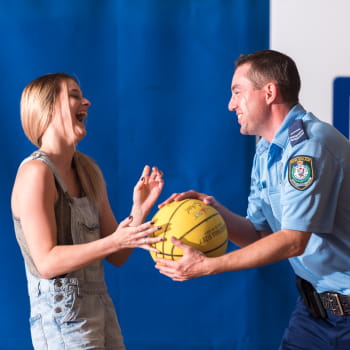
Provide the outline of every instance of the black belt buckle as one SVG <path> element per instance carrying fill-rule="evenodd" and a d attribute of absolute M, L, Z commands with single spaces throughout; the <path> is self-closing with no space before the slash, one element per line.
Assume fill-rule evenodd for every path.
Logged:
<path fill-rule="evenodd" d="M 335 316 L 344 316 L 345 314 L 339 295 L 336 293 L 332 293 L 328 292 L 327 294 L 326 292 L 327 298 L 327 299 L 325 307 L 331 311 Z"/>

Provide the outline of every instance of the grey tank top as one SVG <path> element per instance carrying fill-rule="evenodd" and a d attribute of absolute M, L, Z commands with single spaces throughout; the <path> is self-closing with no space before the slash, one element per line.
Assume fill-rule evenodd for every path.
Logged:
<path fill-rule="evenodd" d="M 55 178 L 56 186 L 58 193 L 58 200 L 55 205 L 55 214 L 57 230 L 57 245 L 79 244 L 89 242 L 100 238 L 98 208 L 91 203 L 86 196 L 77 198 L 69 196 L 66 187 L 53 163 L 45 152 L 37 151 L 23 161 L 20 166 L 25 162 L 36 159 L 42 161 L 49 166 L 53 173 Z M 26 266 L 26 271 L 37 278 L 41 277 L 33 261 L 24 236 L 21 224 L 20 218 L 13 217 L 16 238 L 20 247 Z M 70 273 L 69 276 L 75 276 L 85 280 L 100 280 L 98 276 L 103 270 L 102 261 L 99 261 L 90 266 L 94 272 L 92 276 L 86 268 L 76 272 Z"/>

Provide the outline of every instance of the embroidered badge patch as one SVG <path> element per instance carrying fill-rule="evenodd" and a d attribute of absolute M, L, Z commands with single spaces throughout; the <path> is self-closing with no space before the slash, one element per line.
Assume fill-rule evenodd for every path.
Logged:
<path fill-rule="evenodd" d="M 298 156 L 289 160 L 288 167 L 288 176 L 290 184 L 294 187 L 299 190 L 304 190 L 310 186 L 313 183 L 314 179 L 313 158 L 306 156 Z"/>

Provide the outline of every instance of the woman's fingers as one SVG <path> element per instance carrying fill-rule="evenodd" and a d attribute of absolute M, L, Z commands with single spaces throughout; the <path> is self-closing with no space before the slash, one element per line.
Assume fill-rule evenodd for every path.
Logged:
<path fill-rule="evenodd" d="M 133 220 L 133 216 L 131 214 L 130 216 L 121 221 L 118 226 L 121 228 L 128 227 L 130 225 Z"/>
<path fill-rule="evenodd" d="M 138 226 L 132 228 L 132 233 L 133 237 L 138 243 L 139 244 L 152 244 L 160 241 L 164 238 L 159 236 L 152 237 L 148 237 L 157 231 L 162 229 L 162 227 L 160 226 L 154 226 L 154 223 L 151 221 L 145 223 Z"/>

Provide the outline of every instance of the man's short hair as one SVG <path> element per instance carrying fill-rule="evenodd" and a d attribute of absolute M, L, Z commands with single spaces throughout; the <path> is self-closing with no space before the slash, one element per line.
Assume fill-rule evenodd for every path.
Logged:
<path fill-rule="evenodd" d="M 279 88 L 281 97 L 285 103 L 293 105 L 298 103 L 301 84 L 299 73 L 295 63 L 289 56 L 274 50 L 262 50 L 246 55 L 242 55 L 236 60 L 235 64 L 236 68 L 246 63 L 250 64 L 250 68 L 248 72 L 248 77 L 252 82 L 256 89 L 261 89 L 267 82 L 275 82 Z"/>

